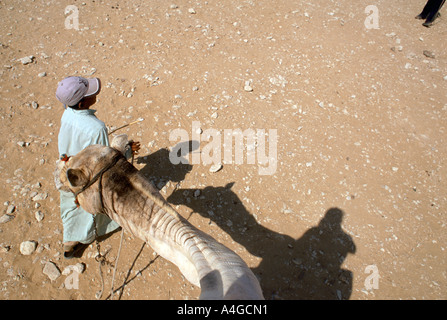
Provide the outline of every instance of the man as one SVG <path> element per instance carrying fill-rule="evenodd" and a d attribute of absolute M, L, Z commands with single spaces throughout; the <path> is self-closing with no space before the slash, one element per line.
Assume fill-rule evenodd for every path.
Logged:
<path fill-rule="evenodd" d="M 98 78 L 88 79 L 80 77 L 67 77 L 59 83 L 56 92 L 57 99 L 64 104 L 65 110 L 61 119 L 61 125 L 58 138 L 58 148 L 61 159 L 65 156 L 70 157 L 75 155 L 89 145 L 98 144 L 109 146 L 108 132 L 104 122 L 100 121 L 95 115 L 96 110 L 89 109 L 96 101 L 96 97 L 100 90 L 100 83 Z M 103 214 L 92 215 L 76 205 L 74 194 L 68 192 L 60 191 L 60 207 L 63 226 L 64 257 L 68 259 L 74 257 L 77 252 L 93 241 L 97 237 L 111 232 L 119 228 L 118 224 Z M 136 154 L 140 147 L 138 142 L 131 142 L 131 151 Z"/>
<path fill-rule="evenodd" d="M 422 12 L 417 16 L 416 15 L 416 19 L 423 19 L 427 20 L 423 23 L 423 26 L 427 27 L 431 27 L 436 19 L 441 16 L 439 12 L 445 1 L 446 0 L 428 0 Z"/>

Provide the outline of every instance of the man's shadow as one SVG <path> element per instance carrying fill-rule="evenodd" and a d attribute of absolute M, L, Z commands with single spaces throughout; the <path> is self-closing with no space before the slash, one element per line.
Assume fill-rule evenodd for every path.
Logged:
<path fill-rule="evenodd" d="M 145 166 L 139 170 L 148 180 L 152 182 L 155 187 L 160 190 L 169 182 L 181 182 L 192 169 L 193 166 L 187 163 L 185 156 L 189 153 L 199 148 L 199 141 L 192 140 L 187 142 L 182 142 L 176 145 L 171 151 L 166 148 L 160 149 L 157 151 L 146 156 L 143 156 L 136 158 L 136 164 L 144 164 Z M 180 161 L 178 164 L 173 164 L 171 160 L 173 158 Z"/>
<path fill-rule="evenodd" d="M 265 299 L 349 299 L 352 292 L 353 273 L 340 267 L 349 253 L 355 253 L 356 249 L 353 240 L 342 228 L 343 211 L 337 208 L 332 208 L 327 211 L 317 226 L 313 227 L 307 231 L 298 239 L 271 230 L 258 223 L 253 216 L 246 209 L 239 198 L 231 189 L 234 183 L 230 183 L 223 187 L 207 187 L 200 190 L 200 196 L 194 197 L 196 189 L 177 189 L 166 200 L 172 204 L 185 205 L 195 212 L 215 223 L 251 254 L 262 259 L 259 265 L 253 270 L 260 280 Z M 185 197 L 189 198 L 187 202 Z"/>

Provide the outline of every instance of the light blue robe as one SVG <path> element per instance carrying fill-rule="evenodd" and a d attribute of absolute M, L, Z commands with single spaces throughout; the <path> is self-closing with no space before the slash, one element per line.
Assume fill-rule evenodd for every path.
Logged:
<path fill-rule="evenodd" d="M 77 110 L 67 107 L 63 114 L 58 139 L 59 156 L 65 154 L 70 157 L 75 155 L 88 146 L 94 144 L 99 144 L 109 146 L 109 142 L 106 125 L 94 115 L 97 110 Z M 103 214 L 98 214 L 94 216 L 75 204 L 75 196 L 71 193 L 60 191 L 60 207 L 63 226 L 63 242 L 76 241 L 83 243 L 89 243 L 95 240 L 95 236 L 100 236 L 116 230 L 119 226 L 118 224 Z M 94 218 L 96 222 L 96 231 L 95 228 Z"/>

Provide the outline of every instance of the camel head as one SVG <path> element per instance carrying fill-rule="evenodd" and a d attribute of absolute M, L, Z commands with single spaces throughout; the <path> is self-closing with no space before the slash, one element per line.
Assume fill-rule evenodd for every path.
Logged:
<path fill-rule="evenodd" d="M 88 212 L 94 213 L 101 211 L 100 196 L 98 191 L 98 187 L 94 187 L 98 182 L 99 177 L 104 170 L 109 168 L 118 160 L 124 157 L 121 152 L 113 148 L 107 147 L 100 145 L 91 145 L 82 150 L 75 156 L 70 158 L 66 161 L 58 160 L 55 175 L 55 181 L 58 189 L 67 192 L 71 192 L 78 196 L 79 204 Z M 92 190 L 87 191 L 91 184 Z M 90 191 L 95 190 L 95 192 Z"/>

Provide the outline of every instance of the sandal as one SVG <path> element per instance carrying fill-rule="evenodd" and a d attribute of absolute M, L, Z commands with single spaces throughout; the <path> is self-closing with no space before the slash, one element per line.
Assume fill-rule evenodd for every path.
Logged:
<path fill-rule="evenodd" d="M 88 245 L 80 243 L 77 243 L 77 244 L 70 246 L 64 246 L 64 258 L 66 259 L 70 259 L 74 258 L 77 253 L 88 246 Z"/>

